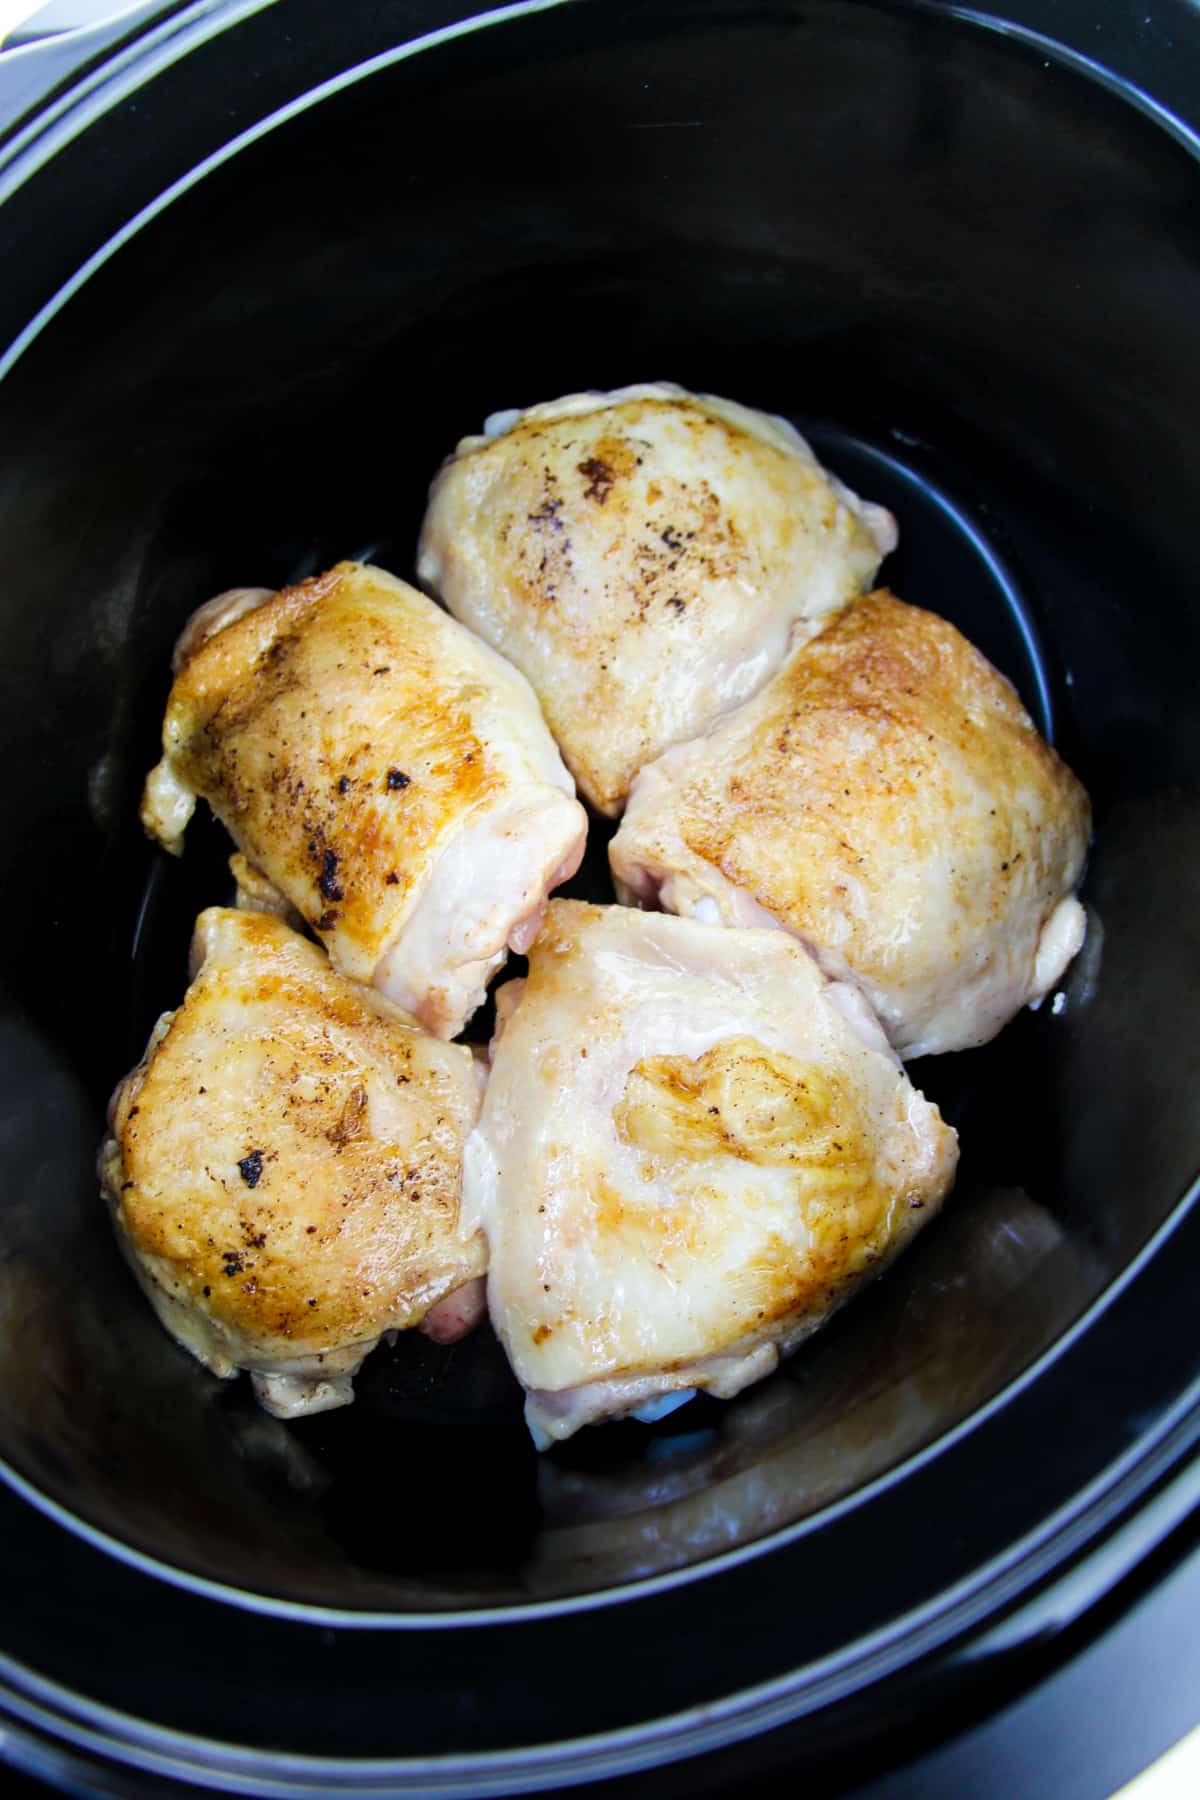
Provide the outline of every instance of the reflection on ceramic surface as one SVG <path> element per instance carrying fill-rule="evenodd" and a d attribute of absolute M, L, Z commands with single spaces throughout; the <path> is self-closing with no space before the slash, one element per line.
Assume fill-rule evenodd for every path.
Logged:
<path fill-rule="evenodd" d="M 1096 1287 L 1096 1271 L 1087 1253 L 1069 1241 L 1050 1215 L 1017 1188 L 961 1197 L 912 1259 L 912 1271 L 896 1272 L 764 1388 L 723 1409 L 687 1408 L 670 1436 L 658 1436 L 636 1465 L 591 1470 L 549 1457 L 540 1464 L 538 1489 L 547 1525 L 526 1576 L 532 1588 L 557 1586 L 566 1565 L 591 1587 L 659 1572 L 727 1551 L 792 1523 L 853 1492 L 960 1421 L 994 1392 L 1006 1369 L 1034 1355 L 1061 1325 L 1066 1291 L 1083 1306 Z"/>

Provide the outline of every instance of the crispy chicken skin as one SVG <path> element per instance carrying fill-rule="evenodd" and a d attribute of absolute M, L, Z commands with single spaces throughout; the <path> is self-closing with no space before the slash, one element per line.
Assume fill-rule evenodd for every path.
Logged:
<path fill-rule="evenodd" d="M 1074 893 L 1083 868 L 1091 824 L 1086 793 L 1067 767 L 1041 739 L 1009 683 L 948 622 L 879 590 L 856 603 L 796 652 L 758 695 L 705 736 L 671 750 L 641 773 L 609 854 L 620 897 L 729 925 L 780 924 L 811 948 L 831 976 L 857 976 L 898 1052 L 906 1058 L 982 1044 L 1022 1007 L 1046 995 L 1082 943 L 1086 917 Z"/>
<path fill-rule="evenodd" d="M 142 1061 L 114 1093 L 99 1172 L 121 1247 L 167 1331 L 219 1377 L 249 1369 L 257 1396 L 268 1411 L 285 1418 L 349 1403 L 354 1373 L 386 1332 L 420 1325 L 438 1338 L 461 1335 L 482 1313 L 485 1240 L 461 1220 L 461 1147 L 478 1114 L 482 1086 L 471 1050 L 430 1037 L 381 996 L 334 973 L 320 950 L 272 915 L 212 908 L 199 915 L 193 945 L 194 978 L 179 1009 L 160 1018 Z"/>
<path fill-rule="evenodd" d="M 440 1035 L 452 1037 L 482 1000 L 490 974 L 534 933 L 548 889 L 574 872 L 582 855 L 587 820 L 526 680 L 424 596 L 379 569 L 344 562 L 323 576 L 282 591 L 236 590 L 202 607 L 184 633 L 163 729 L 163 758 L 148 777 L 141 811 L 144 827 L 177 854 L 198 794 L 206 799 L 238 843 L 238 888 L 258 906 L 276 889 L 317 933 L 340 972 L 378 988 Z"/>
<path fill-rule="evenodd" d="M 671 384 L 653 384 L 572 396 L 488 421 L 489 436 L 465 438 L 434 481 L 419 548 L 418 578 L 460 618 L 528 675 L 580 790 L 602 813 L 618 815 L 636 771 L 672 743 L 693 737 L 760 687 L 786 653 L 790 635 L 868 587 L 896 538 L 895 521 L 883 508 L 865 504 L 821 468 L 807 444 L 788 422 L 709 396 L 694 396 Z"/>
<path fill-rule="evenodd" d="M 526 1417 L 540 1448 L 599 1418 L 629 1412 L 654 1418 L 696 1388 L 727 1398 L 768 1372 L 931 1218 L 952 1183 L 957 1136 L 911 1085 L 857 990 L 827 981 L 803 947 L 780 931 L 733 931 L 658 914 L 554 900 L 531 954 L 528 980 L 501 988 L 500 1025 L 484 1107 L 464 1155 L 464 1217 L 486 1229 L 490 1244 L 489 1312 L 527 1396 Z"/>

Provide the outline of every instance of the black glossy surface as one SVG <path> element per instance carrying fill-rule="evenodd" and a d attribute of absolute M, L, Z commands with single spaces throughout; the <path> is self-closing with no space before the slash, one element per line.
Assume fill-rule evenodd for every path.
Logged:
<path fill-rule="evenodd" d="M 611 1782 L 572 1788 L 584 1800 L 710 1795 L 711 1800 L 766 1800 L 803 1765 L 804 1790 L 816 1800 L 959 1800 L 965 1792 L 992 1800 L 1105 1800 L 1189 1731 L 1200 1711 L 1195 1678 L 1195 1621 L 1200 1603 L 1200 1556 L 1194 1524 L 1175 1533 L 1079 1627 L 1061 1632 L 1022 1661 L 1038 1671 L 1038 1686 L 1027 1694 L 1017 1669 L 988 1664 L 972 1689 L 945 1670 L 936 1719 L 889 1717 L 883 1741 L 844 1742 L 821 1756 L 806 1755 L 796 1731 L 777 1733 L 718 1755 Z M 14 1763 L 73 1793 L 123 1797 L 184 1792 L 110 1761 L 86 1761 L 24 1727 L 8 1746 Z M 48 1790 L 11 1774 L 5 1791 L 24 1798 Z"/>
<path fill-rule="evenodd" d="M 1012 1547 L 1161 1433 L 1198 1372 L 1182 1248 L 1165 1249 L 1114 1313 L 991 1419 L 851 1510 L 820 1511 L 964 1418 L 1030 1364 L 1129 1261 L 1194 1176 L 1198 939 L 1193 478 L 1185 451 L 1199 398 L 1200 212 L 1189 154 L 1118 100 L 1019 45 L 905 7 L 579 4 L 504 25 L 381 72 L 245 151 L 135 238 L 56 319 L 0 386 L 0 726 L 6 1070 L 0 1125 L 0 1456 L 57 1504 L 155 1557 L 264 1594 L 349 1608 L 513 1604 L 649 1577 L 811 1517 L 809 1530 L 747 1567 L 576 1618 L 517 1625 L 501 1656 L 492 1629 L 361 1634 L 230 1617 L 35 1525 L 7 1647 L 37 1670 L 179 1729 L 323 1754 L 444 1754 L 626 1727 L 788 1673 L 792 1708 L 822 1705 L 820 1659 L 835 1659 L 844 1691 L 881 1673 L 867 1640 L 965 1584 L 986 1614 L 1039 1575 Z M 153 860 L 131 822 L 139 779 L 152 759 L 170 638 L 195 601 L 236 580 L 273 581 L 371 546 L 403 572 L 435 461 L 492 406 L 649 375 L 710 387 L 811 423 L 836 467 L 897 508 L 905 538 L 890 575 L 901 593 L 955 615 L 1036 698 L 1044 679 L 1062 745 L 1095 793 L 1099 834 L 1088 889 L 1102 925 L 1071 977 L 1065 1011 L 1021 1020 L 992 1050 L 919 1071 L 964 1131 L 963 1182 L 943 1224 L 776 1381 L 731 1408 L 688 1409 L 670 1429 L 609 1428 L 550 1460 L 531 1456 L 504 1372 L 482 1339 L 446 1366 L 420 1344 L 374 1362 L 354 1411 L 288 1430 L 167 1346 L 111 1253 L 90 1173 L 101 1097 L 179 988 L 189 917 L 218 879 L 215 833 L 153 887 L 135 960 L 130 954 Z M 382 33 L 384 8 L 341 7 L 335 44 L 300 0 L 168 70 L 2 208 L 12 332 L 67 265 L 134 202 L 255 110 L 255 82 L 312 79 Z M 63 1585 L 139 1615 L 141 1652 L 108 1666 Z M 37 191 L 75 196 L 54 242 L 30 254 Z M 974 541 L 929 502 L 929 484 L 961 510 Z M 581 1665 L 620 1670 L 620 1679 L 571 1683 Z"/>

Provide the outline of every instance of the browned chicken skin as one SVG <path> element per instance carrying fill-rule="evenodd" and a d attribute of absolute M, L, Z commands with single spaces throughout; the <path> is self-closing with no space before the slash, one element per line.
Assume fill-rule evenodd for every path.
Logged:
<path fill-rule="evenodd" d="M 614 1413 L 654 1418 L 699 1387 L 726 1398 L 765 1375 L 932 1217 L 954 1178 L 958 1141 L 934 1108 L 913 1088 L 857 990 L 826 980 L 802 947 L 780 930 L 730 931 L 663 915 L 555 899 L 533 950 L 528 981 L 505 984 L 485 1104 L 464 1154 L 464 1210 L 490 1237 L 489 1305 L 493 1323 L 527 1392 L 526 1418 L 540 1446 Z"/>
<path fill-rule="evenodd" d="M 831 975 L 858 977 L 898 1051 L 908 1058 L 987 1042 L 1021 1007 L 1048 992 L 1082 942 L 1085 915 L 1073 892 L 1082 871 L 1091 821 L 1086 793 L 1064 763 L 1040 738 L 1011 686 L 949 622 L 879 591 L 855 603 L 794 655 L 758 695 L 702 738 L 672 750 L 642 772 L 609 853 L 620 894 L 695 917 L 735 925 L 782 925 L 811 947 Z"/>
<path fill-rule="evenodd" d="M 895 522 L 883 508 L 863 502 L 824 470 L 790 423 L 733 403 L 661 383 L 563 398 L 490 423 L 491 436 L 464 439 L 433 484 L 419 551 L 419 578 L 447 607 L 528 675 L 581 792 L 606 815 L 619 814 L 636 771 L 672 743 L 690 738 L 760 687 L 786 652 L 791 632 L 805 629 L 870 584 L 896 537 Z"/>
<path fill-rule="evenodd" d="M 281 593 L 240 589 L 203 607 L 186 630 L 163 730 L 164 757 L 147 781 L 141 816 L 148 831 L 177 852 L 197 795 L 205 797 L 240 846 L 239 888 L 253 905 L 272 907 L 270 888 L 277 889 L 317 933 L 340 971 L 374 985 L 442 1036 L 453 1036 L 483 999 L 487 981 L 512 946 L 521 949 L 535 930 L 547 892 L 577 867 L 587 830 L 585 817 L 526 680 L 422 595 L 379 569 L 345 564 Z"/>
<path fill-rule="evenodd" d="M 348 1403 L 357 1366 L 386 1332 L 421 1325 L 443 1341 L 467 1330 L 483 1312 L 484 1239 L 460 1219 L 461 1152 L 480 1103 L 482 1083 L 470 1049 L 433 1039 L 380 996 L 333 973 L 321 951 L 273 916 L 213 908 L 200 915 L 193 944 L 196 974 L 180 1008 L 159 1020 L 143 1060 L 115 1092 L 99 1171 L 122 1247 L 167 1330 L 219 1376 L 250 1370 L 260 1402 L 284 1418 Z"/>

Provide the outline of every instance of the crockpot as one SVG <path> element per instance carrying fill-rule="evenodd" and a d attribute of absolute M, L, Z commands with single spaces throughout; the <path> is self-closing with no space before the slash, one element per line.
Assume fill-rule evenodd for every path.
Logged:
<path fill-rule="evenodd" d="M 742 1769 L 844 1781 L 1021 1686 L 1190 1518 L 1200 1491 L 1197 1007 L 1200 1002 L 1200 653 L 1193 442 L 1200 380 L 1200 31 L 1187 7 L 1010 5 L 1007 19 L 911 0 L 535 0 L 488 10 L 438 0 L 201 0 L 156 6 L 0 60 L 0 550 L 0 994 L 0 1580 L 0 1730 L 13 1760 L 96 1792 L 194 1784 L 249 1793 L 495 1794 L 652 1775 L 655 1792 L 695 1792 Z M 610 1425 L 539 1459 L 522 1428 L 519 1397 L 487 1330 L 451 1351 L 407 1340 L 371 1359 L 353 1409 L 288 1426 L 257 1412 L 242 1385 L 216 1383 L 160 1332 L 113 1248 L 93 1169 L 106 1094 L 182 987 L 190 919 L 227 889 L 215 827 L 171 867 L 139 835 L 136 795 L 155 753 L 172 639 L 195 604 L 225 586 L 292 580 L 353 554 L 409 574 L 428 478 L 457 438 L 501 406 L 662 377 L 792 416 L 839 474 L 898 514 L 902 542 L 884 574 L 900 595 L 955 618 L 1009 675 L 1094 796 L 1088 943 L 1055 998 L 983 1050 L 918 1065 L 916 1077 L 962 1132 L 962 1175 L 945 1215 L 897 1268 L 768 1383 L 726 1407 L 698 1402 L 659 1426 Z"/>

